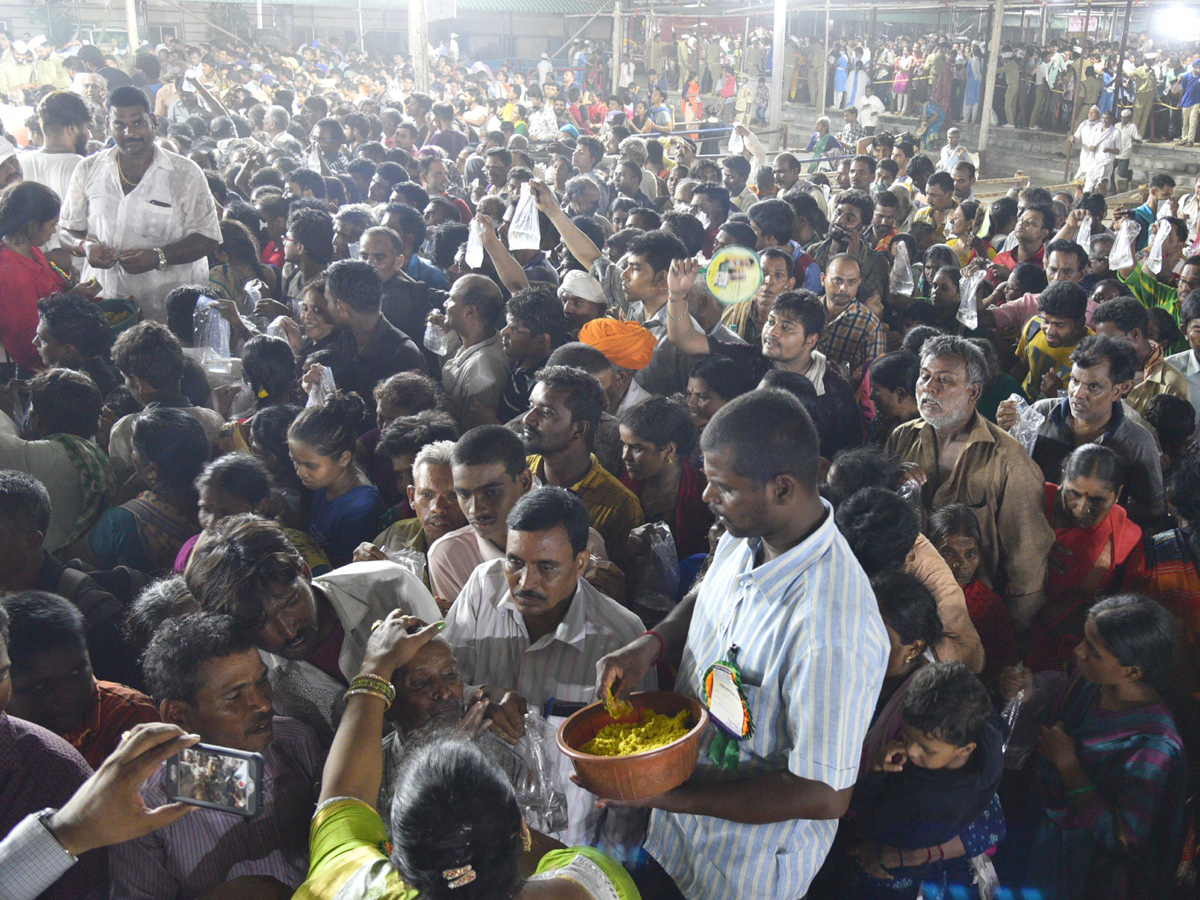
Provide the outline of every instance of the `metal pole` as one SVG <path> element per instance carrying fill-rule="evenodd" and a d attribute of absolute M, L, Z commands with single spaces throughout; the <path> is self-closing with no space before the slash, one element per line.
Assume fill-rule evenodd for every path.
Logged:
<path fill-rule="evenodd" d="M 414 72 L 414 86 L 416 91 L 428 93 L 430 82 L 428 42 L 428 24 L 426 3 L 421 0 L 411 0 L 408 5 L 408 31 L 409 49 L 413 60 Z"/>
<path fill-rule="evenodd" d="M 1122 89 L 1125 78 L 1123 66 L 1126 57 L 1129 31 L 1133 0 L 1127 0 L 1121 44 L 1117 67 L 1117 79 L 1113 110 L 1118 122 L 1120 118 L 1120 105 L 1122 98 Z"/>
<path fill-rule="evenodd" d="M 773 130 L 779 130 L 782 124 L 783 101 L 785 85 L 784 61 L 787 39 L 787 19 L 786 0 L 774 0 L 774 35 L 771 46 L 772 58 L 772 69 L 770 83 L 770 99 L 768 115 L 768 127 Z M 780 138 L 776 136 L 772 141 L 780 150 L 784 146 L 779 142 Z"/>
<path fill-rule="evenodd" d="M 607 9 L 608 3 L 606 2 L 578 29 L 569 37 L 565 41 L 556 51 L 550 54 L 551 59 L 557 58 L 559 54 L 569 46 L 591 23 Z"/>
<path fill-rule="evenodd" d="M 256 8 L 257 28 L 261 31 L 264 27 L 264 21 L 262 0 L 256 0 Z"/>
<path fill-rule="evenodd" d="M 1039 16 L 1040 20 L 1039 24 L 1040 28 L 1039 47 L 1045 47 L 1049 28 L 1049 20 L 1051 14 L 1048 3 L 1043 0 Z"/>
<path fill-rule="evenodd" d="M 986 154 L 990 129 L 990 118 L 995 95 L 996 80 L 999 66 L 999 60 L 1004 14 L 1004 0 L 996 0 L 991 30 L 987 50 L 988 56 L 979 137 L 978 152 L 980 159 L 980 175 L 986 170 Z"/>
<path fill-rule="evenodd" d="M 818 79 L 819 96 L 817 102 L 817 111 L 818 117 L 824 116 L 826 112 L 826 98 L 828 91 L 829 65 L 828 59 L 830 51 L 830 19 L 831 15 L 830 0 L 826 0 L 825 7 L 825 17 L 824 40 L 819 72 L 824 72 L 824 77 Z"/>
<path fill-rule="evenodd" d="M 1088 0 L 1085 16 L 1084 41 L 1084 47 L 1085 45 L 1090 33 L 1090 20 L 1091 16 L 1092 0 Z"/>
<path fill-rule="evenodd" d="M 357 0 L 357 14 L 358 36 L 359 50 L 365 53 L 365 33 L 363 17 L 362 0 Z M 261 0 L 259 0 L 260 6 L 260 28 L 261 26 Z"/>
<path fill-rule="evenodd" d="M 612 60 L 613 66 L 613 77 L 612 82 L 619 90 L 621 86 L 621 69 L 624 52 L 623 41 L 623 26 L 621 0 L 615 0 L 613 15 L 613 56 Z"/>

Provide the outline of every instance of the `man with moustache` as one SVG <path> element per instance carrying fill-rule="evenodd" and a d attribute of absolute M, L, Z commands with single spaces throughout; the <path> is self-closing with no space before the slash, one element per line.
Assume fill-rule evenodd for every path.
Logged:
<path fill-rule="evenodd" d="M 372 624 L 396 608 L 431 623 L 442 617 L 426 587 L 398 563 L 378 561 L 353 563 L 313 579 L 298 551 L 276 523 L 250 514 L 227 518 L 197 542 L 187 572 L 188 587 L 203 610 L 232 615 L 250 630 L 251 638 L 266 662 L 277 712 L 296 717 L 315 729 L 325 748 L 330 744 L 343 710 L 346 685 L 359 672 Z"/>
<path fill-rule="evenodd" d="M 156 123 L 147 95 L 138 87 L 123 86 L 112 91 L 108 99 L 108 124 L 115 146 L 78 162 L 63 200 L 60 223 L 62 241 L 75 257 L 83 257 L 82 279 L 97 279 L 104 297 L 130 297 L 140 305 L 146 318 L 166 321 L 165 296 L 180 284 L 207 283 L 208 257 L 215 253 L 222 239 L 214 198 L 202 171 L 193 161 L 154 146 Z"/>
<path fill-rule="evenodd" d="M 588 562 L 589 511 L 575 494 L 560 487 L 541 487 L 519 499 L 508 514 L 505 555 L 476 567 L 449 613 L 444 636 L 453 649 L 462 679 L 482 692 L 488 703 L 487 715 L 496 733 L 514 743 L 523 736 L 525 710 L 536 709 L 557 723 L 562 705 L 579 707 L 593 701 L 596 664 L 609 653 L 631 642 L 645 630 L 639 618 L 582 578 Z M 567 789 L 568 827 L 557 837 L 568 845 L 594 842 L 598 829 L 603 842 L 633 847 L 640 843 L 640 814 L 607 815 L 595 806 L 596 797 L 571 784 Z M 638 690 L 654 689 L 657 681 L 652 671 L 640 678 Z M 565 779 L 571 770 L 569 759 L 559 756 Z"/>
<path fill-rule="evenodd" d="M 65 90 L 52 92 L 42 99 L 37 110 L 43 133 L 43 145 L 39 150 L 24 155 L 21 160 L 25 180 L 37 182 L 51 188 L 62 198 L 66 196 L 72 173 L 86 154 L 91 116 L 85 101 L 78 95 Z"/>
<path fill-rule="evenodd" d="M 263 774 L 258 812 L 251 818 L 209 808 L 196 809 L 187 817 L 150 834 L 112 847 L 109 862 L 113 896 L 136 900 L 193 900 L 234 879 L 252 880 L 264 897 L 277 896 L 265 887 L 296 889 L 306 878 L 308 866 L 308 825 L 313 812 L 313 785 L 321 776 L 322 755 L 314 731 L 297 720 L 273 715 L 269 674 L 245 627 L 230 616 L 196 613 L 165 621 L 151 641 L 142 658 L 147 685 L 165 720 L 199 736 L 204 743 L 263 755 Z M 154 809 L 169 803 L 165 785 L 166 767 L 160 767 L 141 789 L 147 808 Z"/>
<path fill-rule="evenodd" d="M 1046 599 L 1043 591 L 1050 548 L 1056 538 L 1045 517 L 1044 474 L 1021 445 L 1006 431 L 983 418 L 975 409 L 987 378 L 987 364 L 980 350 L 964 338 L 938 335 L 923 344 L 916 394 L 920 418 L 897 427 L 888 439 L 887 449 L 896 457 L 915 466 L 907 475 L 920 486 L 923 505 L 927 513 L 952 503 L 965 503 L 973 509 L 982 532 L 981 576 L 1003 597 L 1018 629 L 1025 630 Z"/>

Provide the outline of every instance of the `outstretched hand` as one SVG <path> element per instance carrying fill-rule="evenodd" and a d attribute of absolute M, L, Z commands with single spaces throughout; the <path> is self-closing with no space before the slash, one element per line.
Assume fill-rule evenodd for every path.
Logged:
<path fill-rule="evenodd" d="M 668 291 L 670 297 L 686 297 L 694 285 L 699 272 L 699 262 L 694 259 L 676 259 L 671 262 L 668 272 Z"/>

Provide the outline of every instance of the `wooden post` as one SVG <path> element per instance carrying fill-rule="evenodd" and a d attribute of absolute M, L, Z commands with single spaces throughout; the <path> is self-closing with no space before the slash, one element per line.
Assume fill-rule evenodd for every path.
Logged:
<path fill-rule="evenodd" d="M 995 94 L 995 88 L 998 71 L 1004 13 L 1004 0 L 996 0 L 995 6 L 991 13 L 993 17 L 987 50 L 988 55 L 979 137 L 978 153 L 980 158 L 979 174 L 982 175 L 986 168 L 987 145 L 991 128 L 990 121 Z"/>
<path fill-rule="evenodd" d="M 613 67 L 613 73 L 612 84 L 619 89 L 621 85 L 621 69 L 624 55 L 623 36 L 623 26 L 621 0 L 615 0 L 613 15 L 613 57 L 612 61 Z"/>
<path fill-rule="evenodd" d="M 428 42 L 427 3 L 414 1 L 408 3 L 408 36 L 409 52 L 413 59 L 414 73 L 414 86 L 416 91 L 428 93 L 430 81 Z"/>
<path fill-rule="evenodd" d="M 1122 89 L 1125 78 L 1123 67 L 1127 52 L 1128 38 L 1133 0 L 1127 0 L 1121 44 L 1117 67 L 1117 80 L 1115 92 L 1113 110 L 1116 121 L 1120 122 L 1120 105 L 1122 98 Z"/>
<path fill-rule="evenodd" d="M 830 0 L 826 0 L 825 7 L 825 17 L 824 40 L 819 72 L 824 72 L 824 77 L 818 79 L 819 95 L 817 99 L 817 111 L 818 117 L 824 116 L 826 112 L 826 99 L 828 92 L 829 64 L 828 59 L 830 51 Z"/>

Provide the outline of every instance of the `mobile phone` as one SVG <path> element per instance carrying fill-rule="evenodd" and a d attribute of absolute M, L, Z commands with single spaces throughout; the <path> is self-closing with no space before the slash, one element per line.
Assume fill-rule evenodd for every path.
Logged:
<path fill-rule="evenodd" d="M 263 755 L 256 753 L 200 743 L 181 751 L 167 761 L 164 786 L 167 797 L 171 800 L 222 811 L 249 818 L 256 815 L 262 802 Z"/>

